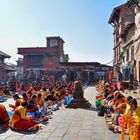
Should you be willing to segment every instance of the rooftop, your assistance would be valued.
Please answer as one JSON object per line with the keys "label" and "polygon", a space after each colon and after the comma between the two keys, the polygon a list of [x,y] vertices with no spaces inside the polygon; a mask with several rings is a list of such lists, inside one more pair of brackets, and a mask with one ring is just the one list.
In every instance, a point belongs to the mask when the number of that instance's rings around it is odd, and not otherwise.
{"label": "rooftop", "polygon": [[2,56],[6,58],[9,58],[12,57],[7,54],[1,51],[0,52],[0,56]]}
{"label": "rooftop", "polygon": [[126,7],[126,4],[123,4],[119,6],[114,8],[112,11],[111,15],[108,22],[110,25],[114,20],[115,15],[116,16],[120,16],[117,14],[118,10],[119,12],[122,7]]}

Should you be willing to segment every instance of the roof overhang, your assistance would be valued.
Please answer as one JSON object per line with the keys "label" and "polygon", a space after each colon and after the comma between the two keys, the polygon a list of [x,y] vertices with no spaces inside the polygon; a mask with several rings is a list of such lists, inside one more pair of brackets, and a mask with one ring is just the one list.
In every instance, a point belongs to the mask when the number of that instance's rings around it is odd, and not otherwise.
{"label": "roof overhang", "polygon": [[122,7],[126,7],[126,4],[122,4],[124,5],[121,5],[117,7],[114,8],[112,12],[108,22],[109,24],[113,23],[115,16],[118,16],[118,13]]}

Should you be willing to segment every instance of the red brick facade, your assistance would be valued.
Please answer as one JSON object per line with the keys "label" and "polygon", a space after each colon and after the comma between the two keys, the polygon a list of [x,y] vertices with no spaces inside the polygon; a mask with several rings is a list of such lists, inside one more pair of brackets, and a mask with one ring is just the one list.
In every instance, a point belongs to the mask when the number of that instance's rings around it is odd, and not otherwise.
{"label": "red brick facade", "polygon": [[65,56],[64,52],[63,47],[64,42],[62,38],[58,37],[48,37],[47,40],[47,46],[45,47],[39,47],[33,48],[35,47],[23,48],[18,48],[18,54],[24,55],[23,56],[23,64],[24,72],[25,72],[32,69],[33,70],[44,70],[42,71],[51,70],[58,70],[60,69],[60,65],[59,62],[60,62],[62,58],[62,61],[68,61],[66,60],[65,60]]}
{"label": "red brick facade", "polygon": [[118,72],[120,71],[119,67],[121,62],[120,61],[121,52],[122,48],[122,40],[120,38],[120,32],[122,32],[122,23],[124,19],[123,19],[125,15],[126,9],[125,3],[124,5],[119,6],[113,9],[112,13],[109,20],[109,24],[111,24],[114,28],[114,34],[113,32],[114,38],[114,49],[113,47],[114,53],[114,77],[118,77]]}

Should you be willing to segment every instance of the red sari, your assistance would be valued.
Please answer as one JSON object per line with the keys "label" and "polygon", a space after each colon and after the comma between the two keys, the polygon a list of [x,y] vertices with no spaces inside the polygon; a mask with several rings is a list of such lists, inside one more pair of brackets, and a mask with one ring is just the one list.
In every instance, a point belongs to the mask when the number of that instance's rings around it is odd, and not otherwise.
{"label": "red sari", "polygon": [[7,123],[8,123],[9,119],[9,117],[6,109],[4,105],[0,104],[0,124]]}
{"label": "red sari", "polygon": [[30,130],[28,129],[35,126],[36,127],[37,126],[35,122],[28,116],[26,114],[26,109],[22,106],[20,106],[16,108],[10,120],[9,125],[10,127],[16,130],[25,131]]}

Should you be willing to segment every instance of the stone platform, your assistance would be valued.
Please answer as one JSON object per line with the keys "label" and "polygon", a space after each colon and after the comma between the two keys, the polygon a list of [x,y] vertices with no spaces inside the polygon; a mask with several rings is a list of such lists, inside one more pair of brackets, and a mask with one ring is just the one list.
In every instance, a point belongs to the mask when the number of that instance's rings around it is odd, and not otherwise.
{"label": "stone platform", "polygon": [[91,104],[88,102],[90,101],[88,101],[84,98],[82,99],[77,99],[79,100],[74,99],[71,101],[72,102],[65,107],[67,108],[91,108]]}

